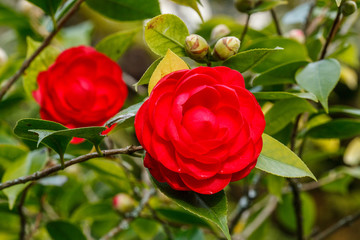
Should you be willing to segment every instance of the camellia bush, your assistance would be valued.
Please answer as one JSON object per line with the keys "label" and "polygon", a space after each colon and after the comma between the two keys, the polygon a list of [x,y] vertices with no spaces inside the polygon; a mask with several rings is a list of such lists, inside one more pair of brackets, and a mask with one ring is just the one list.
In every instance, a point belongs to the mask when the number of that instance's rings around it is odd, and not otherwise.
{"label": "camellia bush", "polygon": [[[360,30],[358,9],[360,1],[344,0],[283,1],[277,0],[104,0],[32,0],[12,1],[2,0],[0,7],[0,239],[60,239],[73,240],[92,239],[191,240],[214,239],[358,239],[360,211],[360,122],[359,65]],[[168,14],[169,5],[176,10]]]}

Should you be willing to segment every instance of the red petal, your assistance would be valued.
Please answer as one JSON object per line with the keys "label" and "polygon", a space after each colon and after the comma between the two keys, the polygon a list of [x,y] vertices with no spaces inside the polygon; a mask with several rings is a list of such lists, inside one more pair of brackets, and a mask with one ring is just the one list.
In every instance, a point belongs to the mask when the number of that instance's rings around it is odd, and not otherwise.
{"label": "red petal", "polygon": [[215,70],[219,72],[222,77],[223,83],[226,85],[236,85],[245,88],[245,84],[243,76],[238,71],[231,69],[227,67],[221,66],[217,66],[219,67],[214,67]]}
{"label": "red petal", "polygon": [[203,180],[199,180],[190,176],[191,175],[184,174],[180,174],[181,179],[182,179],[186,186],[188,186],[191,190],[201,194],[213,194],[218,192],[225,188],[229,183],[231,179],[232,174],[226,175],[218,174],[211,178]]}

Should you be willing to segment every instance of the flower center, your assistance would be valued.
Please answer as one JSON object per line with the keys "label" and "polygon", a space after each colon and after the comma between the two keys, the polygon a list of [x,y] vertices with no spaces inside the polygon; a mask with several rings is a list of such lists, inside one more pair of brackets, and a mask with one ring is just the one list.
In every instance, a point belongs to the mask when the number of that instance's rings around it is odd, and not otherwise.
{"label": "flower center", "polygon": [[208,109],[202,106],[196,106],[186,111],[182,121],[183,128],[184,126],[189,133],[191,135],[196,139],[208,139],[212,138],[216,134],[218,127],[217,121],[215,115]]}

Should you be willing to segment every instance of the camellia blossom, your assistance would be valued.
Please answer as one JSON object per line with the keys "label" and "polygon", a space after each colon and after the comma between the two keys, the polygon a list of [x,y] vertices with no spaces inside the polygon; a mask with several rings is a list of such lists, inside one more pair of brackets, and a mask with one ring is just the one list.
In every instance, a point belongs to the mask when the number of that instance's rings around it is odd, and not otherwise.
{"label": "camellia blossom", "polygon": [[[127,87],[122,78],[122,71],[118,64],[103,54],[90,47],[84,46],[71,48],[66,50],[59,55],[54,63],[45,71],[39,73],[37,80],[39,88],[33,92],[33,96],[40,105],[40,115],[42,119],[58,122],[69,128],[73,128],[93,126],[102,126],[109,119],[119,112],[123,105],[128,93]],[[75,138],[72,143],[83,141]]]}
{"label": "camellia blossom", "polygon": [[146,100],[139,110],[135,118],[135,127],[137,138],[146,151],[144,164],[149,170],[152,176],[159,182],[167,182],[174,190],[193,191],[202,194],[213,194],[225,188],[230,182],[239,180],[247,176],[255,166],[262,147],[262,136],[265,126],[264,116],[260,107],[254,96],[245,87],[243,76],[238,72],[226,67],[200,67],[189,70],[182,70],[171,73],[162,78],[153,89],[148,100]]}

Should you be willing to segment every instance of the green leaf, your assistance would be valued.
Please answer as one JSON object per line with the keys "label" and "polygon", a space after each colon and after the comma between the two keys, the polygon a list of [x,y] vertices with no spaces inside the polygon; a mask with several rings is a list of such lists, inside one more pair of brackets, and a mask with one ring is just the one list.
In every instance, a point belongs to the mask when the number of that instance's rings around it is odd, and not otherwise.
{"label": "green leaf", "polygon": [[120,111],[119,113],[109,120],[106,123],[107,126],[110,127],[115,124],[117,124],[117,126],[121,126],[123,125],[127,126],[127,122],[132,121],[133,121],[137,112],[141,106],[144,102],[145,101],[143,101],[129,107],[125,109]]}
{"label": "green leaf", "polygon": [[274,85],[278,84],[295,83],[295,75],[297,70],[301,67],[305,66],[308,62],[306,61],[298,61],[296,62],[286,63],[268,70],[255,77],[252,83],[254,85],[252,86],[263,85]]}
{"label": "green leaf", "polygon": [[319,55],[323,47],[323,37],[322,35],[318,35],[306,41],[306,46],[308,50],[309,57],[314,61],[316,61],[319,59]]}
{"label": "green leaf", "polygon": [[175,240],[204,240],[205,238],[203,232],[198,228],[193,228],[189,230],[182,231],[176,234],[176,236]]}
{"label": "green leaf", "polygon": [[317,111],[309,102],[304,99],[298,98],[290,98],[292,99],[287,99],[276,102],[272,108],[265,114],[265,119],[266,123],[265,132],[266,133],[271,135],[276,133],[285,127],[289,123],[294,120],[297,115],[304,112],[308,112],[313,113]]}
{"label": "green leaf", "polygon": [[332,138],[345,139],[354,137],[360,135],[360,122],[359,120],[349,119],[337,119],[321,124],[309,129],[306,133],[306,136],[308,136],[312,138]]}
{"label": "green leaf", "polygon": [[[47,70],[50,65],[54,62],[60,51],[51,46],[48,46],[34,59],[30,65],[26,70],[24,74],[23,79],[24,88],[27,94],[32,97],[32,92],[37,89],[37,77],[40,72]],[[27,39],[27,58],[29,58],[36,50],[40,45],[42,43],[34,41],[29,36]]]}
{"label": "green leaf", "polygon": [[95,171],[101,174],[119,179],[125,179],[127,178],[123,168],[121,167],[120,167],[119,163],[110,160],[104,159],[93,159],[91,160],[83,163],[83,165],[94,170]]}
{"label": "green leaf", "polygon": [[[33,141],[38,142],[39,137],[36,133],[28,131],[31,130],[38,129],[55,131],[60,130],[64,130],[68,128],[58,123],[53,122],[44,120],[36,119],[23,119],[18,121],[14,129],[14,133],[21,138]],[[58,137],[50,137],[44,140],[42,143],[51,148],[60,155],[61,159],[64,154],[68,145],[71,140],[71,137],[63,136]]]}
{"label": "green leaf", "polygon": [[311,63],[297,73],[295,77],[298,84],[303,88],[308,91],[313,93],[317,97],[324,108],[327,113],[328,111],[328,97],[331,92],[337,84],[340,77],[340,73],[341,69],[340,65],[337,60],[333,59],[325,59],[317,62]]}
{"label": "green leaf", "polygon": [[151,18],[157,15],[161,14],[158,0],[101,0],[103,1],[95,0],[86,0],[86,2],[90,8],[102,14],[107,17],[111,18],[115,20],[124,21],[141,20]]}
{"label": "green leaf", "polygon": [[138,86],[148,84],[152,75],[157,67],[159,63],[160,63],[163,58],[158,58],[160,59],[155,60],[149,67],[145,72],[138,82],[137,83],[132,86],[134,86],[136,91]]}
{"label": "green leaf", "polygon": [[139,237],[140,240],[151,240],[156,239],[156,235],[158,234],[160,229],[160,225],[154,220],[141,218],[136,218],[130,225],[131,227],[136,233]]}
{"label": "green leaf", "polygon": [[22,146],[19,146],[7,144],[0,144],[0,166],[3,166],[4,168],[8,168],[8,166],[18,159],[19,159],[26,156],[25,155],[29,152],[28,149]]}
{"label": "green leaf", "polygon": [[293,152],[287,147],[273,138],[266,134],[263,134],[263,148],[257,162],[256,168],[269,173],[279,176],[292,178],[296,178],[303,177],[307,176],[315,180],[316,178],[301,159]]}
{"label": "green leaf", "polygon": [[170,14],[164,14],[156,17],[150,20],[147,24],[145,28],[145,40],[150,49],[155,53],[161,56],[165,56],[166,55],[168,48],[177,55],[180,56],[187,56],[184,49],[185,39],[189,34],[188,30],[185,24],[181,19],[174,15]]}
{"label": "green leaf", "polygon": [[46,14],[50,16],[54,16],[56,11],[60,5],[62,1],[63,0],[26,0],[32,3],[42,9]]}
{"label": "green leaf", "polygon": [[276,51],[283,50],[280,48],[269,49],[265,48],[260,48],[258,49],[254,49],[241,52],[231,57],[225,61],[224,61],[222,65],[236,70],[240,72],[244,72],[245,71],[253,68],[260,63],[265,60],[265,59],[271,52]]}
{"label": "green leaf", "polygon": [[266,61],[264,61],[253,69],[253,71],[258,72],[263,72],[265,71],[283,64],[298,61],[307,61],[308,58],[307,53],[305,46],[295,40],[291,39],[287,39],[279,37],[272,38],[266,37],[268,38],[263,38],[255,40],[250,46],[245,49],[246,50],[262,48],[272,49],[278,47],[285,49],[282,51],[280,51],[267,57]]}
{"label": "green leaf", "polygon": [[114,210],[110,202],[106,201],[101,201],[103,202],[95,203],[85,203],[83,204],[74,211],[71,217],[71,221],[74,222],[80,222],[88,220],[88,219],[93,220],[105,220],[113,218],[118,218],[118,215]]}
{"label": "green leaf", "polygon": [[170,0],[178,4],[190,7],[195,10],[201,19],[203,22],[204,20],[198,7],[198,3],[200,3],[200,1],[198,0]]}
{"label": "green leaf", "polygon": [[[33,174],[35,172],[40,170],[44,167],[47,160],[47,152],[44,148],[39,150],[31,151],[28,155],[21,157],[8,167],[5,172],[3,176],[2,181],[3,182],[16,179],[22,177]],[[24,184],[12,186],[3,190],[4,194],[8,197],[9,203],[9,208],[12,209],[18,196],[30,183],[29,182]]]}
{"label": "green leaf", "polygon": [[103,53],[109,57],[113,60],[116,61],[120,58],[130,45],[133,39],[136,34],[140,29],[135,29],[137,30],[125,31],[121,31],[110,35],[105,38],[99,42],[96,46],[96,48],[98,51]]}
{"label": "green leaf", "polygon": [[164,218],[168,221],[181,224],[187,224],[192,226],[196,225],[194,226],[210,227],[209,223],[196,215],[190,212],[183,210],[179,209],[159,208],[155,208],[156,212],[163,218]]}
{"label": "green leaf", "polygon": [[287,1],[277,0],[274,0],[270,1],[264,1],[260,4],[250,11],[248,12],[251,14],[258,12],[266,11],[270,10],[275,7],[279,5],[287,4]]}
{"label": "green leaf", "polygon": [[62,45],[65,49],[77,46],[84,45],[91,45],[92,37],[91,39],[92,32],[94,28],[93,24],[89,21],[85,21],[78,24],[69,26],[65,28],[62,29],[59,34],[59,37]]}
{"label": "green leaf", "polygon": [[79,228],[75,225],[69,222],[58,220],[59,221],[54,221],[46,223],[46,228],[49,234],[53,240],[65,240],[63,239],[70,240],[86,240],[85,236]]}
{"label": "green leaf", "polygon": [[209,195],[205,195],[190,191],[177,191],[173,189],[166,183],[161,183],[152,177],[154,183],[160,190],[164,194],[186,210],[200,217],[212,222],[218,226],[222,231],[228,240],[232,239],[231,238],[227,224],[227,203],[226,196],[223,190],[215,194]]}
{"label": "green leaf", "polygon": [[318,102],[317,98],[311,93],[302,93],[284,92],[256,92],[252,94],[259,100],[279,100],[293,98],[299,98],[311,100],[315,102]]}
{"label": "green leaf", "polygon": [[342,0],[335,0],[337,7],[340,7]]}
{"label": "green leaf", "polygon": [[346,106],[333,106],[329,108],[329,113],[340,113],[349,115],[355,117],[360,117],[360,109],[358,109]]}

